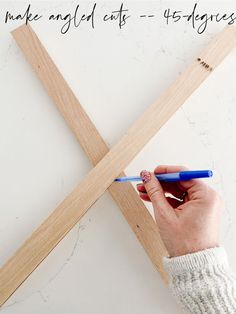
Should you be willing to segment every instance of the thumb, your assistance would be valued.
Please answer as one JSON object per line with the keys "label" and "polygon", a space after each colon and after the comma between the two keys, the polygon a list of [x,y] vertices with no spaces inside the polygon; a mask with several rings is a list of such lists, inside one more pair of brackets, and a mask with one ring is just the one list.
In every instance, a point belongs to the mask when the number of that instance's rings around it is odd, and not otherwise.
{"label": "thumb", "polygon": [[145,170],[141,171],[140,175],[144,184],[146,191],[152,203],[155,213],[156,218],[160,217],[171,218],[171,216],[175,216],[175,213],[173,209],[169,203],[166,198],[162,187],[160,183],[154,174]]}

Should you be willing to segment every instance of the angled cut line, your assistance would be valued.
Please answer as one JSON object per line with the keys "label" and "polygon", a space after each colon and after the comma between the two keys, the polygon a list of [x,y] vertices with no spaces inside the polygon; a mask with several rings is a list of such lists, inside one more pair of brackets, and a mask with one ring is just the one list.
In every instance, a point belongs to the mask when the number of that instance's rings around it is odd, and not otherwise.
{"label": "angled cut line", "polygon": [[[0,271],[0,305],[2,305],[17,288],[41,262],[60,241],[66,234],[71,229],[112,183],[115,179],[144,146],[156,133],[171,116],[209,75],[212,71],[235,46],[236,34],[234,26],[226,26],[224,30],[217,35],[202,53],[197,56],[206,64],[210,66],[211,70],[200,63],[196,58],[170,87],[161,95],[157,101],[152,104],[113,148],[108,152],[104,152],[104,156],[90,172],[86,175],[84,179],[72,192],[35,231],[10,259],[3,266]],[[18,44],[27,40],[25,33],[18,37]],[[12,33],[17,39],[17,30]],[[103,178],[102,183],[100,180],[101,174]],[[149,123],[145,123],[148,119]]]}

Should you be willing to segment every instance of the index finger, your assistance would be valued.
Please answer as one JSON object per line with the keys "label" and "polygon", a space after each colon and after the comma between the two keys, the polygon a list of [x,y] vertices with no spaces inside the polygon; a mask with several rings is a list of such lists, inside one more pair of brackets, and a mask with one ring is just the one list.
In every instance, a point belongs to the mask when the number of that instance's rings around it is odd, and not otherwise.
{"label": "index finger", "polygon": [[[154,173],[157,174],[170,173],[183,171],[187,171],[190,169],[185,166],[179,165],[160,165],[155,168]],[[204,185],[203,181],[194,179],[186,181],[179,181],[177,182],[180,188],[181,188],[186,191],[187,190],[188,190],[194,186],[199,188],[203,186]]]}

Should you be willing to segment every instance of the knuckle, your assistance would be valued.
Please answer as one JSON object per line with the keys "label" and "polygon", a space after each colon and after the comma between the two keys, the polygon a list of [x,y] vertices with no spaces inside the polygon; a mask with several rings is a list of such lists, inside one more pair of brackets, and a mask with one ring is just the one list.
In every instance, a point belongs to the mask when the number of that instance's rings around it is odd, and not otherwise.
{"label": "knuckle", "polygon": [[158,197],[159,194],[160,196],[161,189],[157,186],[153,186],[155,187],[150,188],[148,192],[150,199],[157,197]]}
{"label": "knuckle", "polygon": [[223,202],[220,196],[215,190],[210,187],[209,187],[206,194],[206,204],[208,204],[209,208],[213,209],[212,210],[216,209],[217,210],[222,208],[223,206]]}
{"label": "knuckle", "polygon": [[220,206],[221,208],[223,206],[223,202],[219,194],[215,192],[213,195],[213,203],[215,206],[216,207]]}
{"label": "knuckle", "polygon": [[211,201],[214,197],[214,195],[213,195],[215,191],[210,187],[203,182],[199,182],[201,181],[197,182],[197,188],[196,193],[200,199],[201,198],[202,200],[209,201],[207,200]]}
{"label": "knuckle", "polygon": [[214,190],[211,188],[209,188],[208,193],[207,193],[209,198],[210,198],[213,203],[217,203],[220,202],[220,197],[218,193]]}

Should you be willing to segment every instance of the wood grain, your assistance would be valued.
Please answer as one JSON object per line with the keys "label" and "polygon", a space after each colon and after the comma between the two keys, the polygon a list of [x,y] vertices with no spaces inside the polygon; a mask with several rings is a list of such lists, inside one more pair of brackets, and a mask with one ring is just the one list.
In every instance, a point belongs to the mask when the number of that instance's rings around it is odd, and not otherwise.
{"label": "wood grain", "polygon": [[[35,231],[29,238],[7,262],[1,269],[0,274],[0,304],[3,304],[6,300],[41,262],[79,220],[112,183],[113,181],[145,145],[184,102],[212,72],[197,60],[198,57],[210,66],[213,70],[235,46],[236,32],[234,26],[227,26],[187,68],[177,79],[143,114],[131,127],[128,131],[121,139],[97,164],[85,177],[82,181],[69,195]],[[21,41],[27,40],[23,35]],[[95,138],[91,136],[91,142]]]}
{"label": "wood grain", "polygon": [[[109,148],[86,113],[78,100],[58,69],[35,33],[29,25],[24,25],[14,30],[12,34],[26,58],[38,76],[50,96],[53,100],[62,115],[70,128],[74,133],[91,162],[94,166],[104,157],[109,150]],[[162,266],[162,257],[167,254],[162,241],[156,224],[148,211],[131,184],[120,184],[114,183],[107,189],[115,200],[126,219],[149,256],[151,260],[160,273],[163,279],[167,282],[167,277]],[[120,176],[126,176],[122,172]]]}

